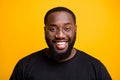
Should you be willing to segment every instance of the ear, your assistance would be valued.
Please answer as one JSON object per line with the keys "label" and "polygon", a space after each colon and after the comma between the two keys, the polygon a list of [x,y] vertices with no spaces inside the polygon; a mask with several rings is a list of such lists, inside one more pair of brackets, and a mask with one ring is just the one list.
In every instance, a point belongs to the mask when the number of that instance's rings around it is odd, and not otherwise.
{"label": "ear", "polygon": [[44,31],[46,31],[46,26],[44,26]]}
{"label": "ear", "polygon": [[77,25],[75,25],[75,32],[77,32]]}
{"label": "ear", "polygon": [[44,26],[44,32],[46,35],[47,30],[46,32],[46,26]]}

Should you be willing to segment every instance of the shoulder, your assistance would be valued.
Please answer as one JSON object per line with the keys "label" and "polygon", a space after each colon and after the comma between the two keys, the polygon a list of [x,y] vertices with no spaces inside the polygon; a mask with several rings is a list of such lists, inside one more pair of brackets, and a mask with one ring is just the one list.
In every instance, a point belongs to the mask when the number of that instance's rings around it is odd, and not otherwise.
{"label": "shoulder", "polygon": [[47,49],[42,49],[42,50],[34,52],[35,53],[31,53],[31,54],[24,57],[19,60],[17,64],[26,64],[26,66],[29,62],[29,64],[32,63],[39,61],[40,61],[45,58],[42,57],[45,57],[45,54],[44,54],[46,50]]}
{"label": "shoulder", "polygon": [[82,61],[83,63],[87,63],[91,65],[95,65],[96,67],[99,66],[103,65],[103,63],[98,59],[80,50],[76,49],[77,50],[77,54],[76,54],[78,59]]}
{"label": "shoulder", "polygon": [[88,65],[85,67],[88,67],[92,69],[97,73],[100,73],[98,72],[103,73],[107,73],[107,71],[105,65],[98,59],[82,51],[78,50],[77,49],[77,54],[80,62],[84,63],[82,64],[85,65],[83,64]]}
{"label": "shoulder", "polygon": [[11,80],[15,79],[16,80],[23,80],[24,77],[29,75],[26,75],[30,73],[28,72],[30,72],[34,69],[36,69],[36,67],[40,62],[40,64],[45,62],[42,62],[45,60],[42,60],[46,58],[44,58],[45,56],[45,54],[44,53],[46,49],[44,49],[39,51],[38,51],[31,54],[27,56],[26,56],[18,61],[15,67],[14,68],[13,72],[10,79]]}
{"label": "shoulder", "polygon": [[81,58],[82,59],[93,61],[100,61],[98,59],[94,57],[83,51],[76,49],[77,53],[77,56]]}
{"label": "shoulder", "polygon": [[[90,71],[88,71],[92,74],[95,73],[97,79],[104,80],[112,80],[106,68],[102,62],[96,58],[82,51],[78,50],[77,51],[77,52],[76,56],[77,54],[77,59],[78,61],[84,63],[82,65],[86,65],[87,69],[88,67]],[[85,67],[86,66],[84,66],[84,67]]]}

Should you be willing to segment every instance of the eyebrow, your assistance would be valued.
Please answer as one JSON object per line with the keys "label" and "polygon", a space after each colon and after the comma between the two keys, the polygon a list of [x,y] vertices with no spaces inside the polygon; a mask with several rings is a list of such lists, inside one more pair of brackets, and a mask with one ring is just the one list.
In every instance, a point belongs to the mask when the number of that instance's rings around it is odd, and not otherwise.
{"label": "eyebrow", "polygon": [[65,23],[65,25],[72,25],[72,23]]}
{"label": "eyebrow", "polygon": [[[58,26],[55,24],[50,24],[47,26]],[[73,23],[66,23],[63,25],[71,25]]]}
{"label": "eyebrow", "polygon": [[56,26],[56,24],[49,24],[51,25],[47,25],[50,26]]}

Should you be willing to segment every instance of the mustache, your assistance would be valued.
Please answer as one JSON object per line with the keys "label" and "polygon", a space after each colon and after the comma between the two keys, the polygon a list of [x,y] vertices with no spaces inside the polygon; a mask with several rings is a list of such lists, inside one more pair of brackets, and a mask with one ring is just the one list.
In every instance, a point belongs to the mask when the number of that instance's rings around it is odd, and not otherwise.
{"label": "mustache", "polygon": [[53,43],[59,41],[68,41],[69,43],[70,39],[71,38],[54,38],[56,39],[52,40]]}

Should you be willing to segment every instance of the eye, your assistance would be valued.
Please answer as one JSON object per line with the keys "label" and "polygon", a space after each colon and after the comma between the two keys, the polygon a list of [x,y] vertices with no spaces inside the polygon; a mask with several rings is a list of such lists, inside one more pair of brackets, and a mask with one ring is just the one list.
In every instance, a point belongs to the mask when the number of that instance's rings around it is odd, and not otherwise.
{"label": "eye", "polygon": [[58,29],[57,28],[53,26],[50,26],[49,29],[49,31],[54,32]]}
{"label": "eye", "polygon": [[63,29],[68,32],[71,31],[71,27],[68,26]]}

